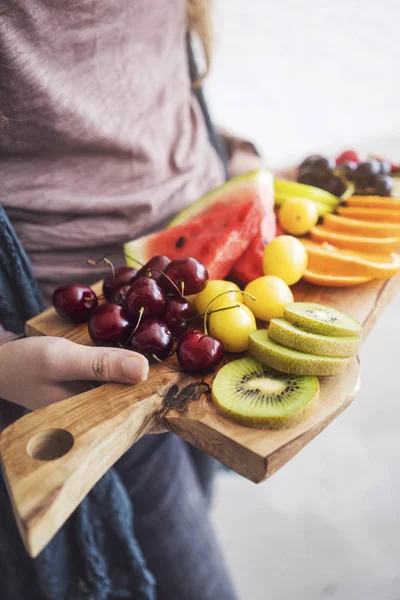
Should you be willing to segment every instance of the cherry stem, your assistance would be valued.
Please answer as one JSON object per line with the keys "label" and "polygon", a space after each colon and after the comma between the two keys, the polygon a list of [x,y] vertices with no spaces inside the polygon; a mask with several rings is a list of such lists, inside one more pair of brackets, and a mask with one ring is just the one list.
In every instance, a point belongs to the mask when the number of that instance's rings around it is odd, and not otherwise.
{"label": "cherry stem", "polygon": [[[237,304],[236,305],[224,307],[218,309],[214,309],[214,310],[208,312],[208,316],[212,314],[230,309],[237,308],[241,305]],[[205,313],[203,313],[201,314],[192,316],[187,319],[184,319],[184,321],[189,321],[197,318],[201,318],[204,317]]]}
{"label": "cherry stem", "polygon": [[142,267],[144,266],[144,264],[140,262],[140,261],[133,257],[125,253],[124,252],[124,257],[136,263]]}
{"label": "cherry stem", "polygon": [[107,257],[103,256],[96,260],[91,259],[87,259],[87,263],[91,266],[95,267]]}
{"label": "cherry stem", "polygon": [[109,259],[105,258],[103,260],[104,264],[111,267],[113,276],[113,279],[115,279],[115,269],[113,264]]}
{"label": "cherry stem", "polygon": [[90,297],[84,297],[84,300],[87,301],[95,301],[97,299],[97,300],[101,300],[105,297],[103,296],[99,296],[96,298]]}
{"label": "cherry stem", "polygon": [[142,306],[139,311],[138,318],[138,320],[130,336],[129,335],[128,343],[130,342],[137,331],[138,328],[142,319],[143,314],[145,309],[146,308]]}
{"label": "cherry stem", "polygon": [[184,281],[179,282],[181,283],[181,290],[180,292],[182,297],[184,297],[184,293],[185,285]]}
{"label": "cherry stem", "polygon": [[171,284],[177,291],[180,295],[181,293],[182,298],[184,297],[178,287],[166,273],[158,269],[154,268],[150,268],[146,273],[146,276],[147,274],[150,278],[152,272],[157,272],[167,278],[168,280]]}
{"label": "cherry stem", "polygon": [[218,298],[224,295],[232,293],[240,293],[244,295],[248,296],[254,300],[256,300],[256,298],[251,294],[247,292],[238,290],[227,290],[229,291],[222,292],[213,298],[208,304],[205,311],[204,316],[204,332],[207,336],[208,335],[207,322],[207,318],[211,304]]}
{"label": "cherry stem", "polygon": [[158,362],[169,369],[179,373],[184,373],[184,371],[176,368],[163,362],[161,359],[154,354],[151,354],[151,357]]}

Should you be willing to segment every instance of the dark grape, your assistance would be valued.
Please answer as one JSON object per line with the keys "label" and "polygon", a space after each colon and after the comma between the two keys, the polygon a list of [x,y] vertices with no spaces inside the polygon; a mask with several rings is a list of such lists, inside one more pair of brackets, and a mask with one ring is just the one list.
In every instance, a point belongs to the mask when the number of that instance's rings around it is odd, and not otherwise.
{"label": "dark grape", "polygon": [[383,161],[379,161],[380,167],[380,174],[383,175],[390,175],[391,171],[391,165],[388,161],[382,160]]}
{"label": "dark grape", "polygon": [[337,170],[345,176],[348,180],[352,180],[353,179],[358,166],[357,162],[352,161],[348,161],[346,162],[340,163],[337,168]]}
{"label": "dark grape", "polygon": [[383,196],[390,196],[393,186],[393,179],[388,175],[378,175],[375,180],[375,190],[378,195]]}
{"label": "dark grape", "polygon": [[355,173],[355,181],[362,186],[367,187],[365,186],[371,187],[374,185],[375,178],[380,172],[380,163],[374,159],[368,160],[370,161],[363,162],[359,164]]}
{"label": "dark grape", "polygon": [[315,154],[307,157],[300,163],[299,168],[300,170],[312,168],[312,167],[317,159],[321,158],[321,154]]}
{"label": "dark grape", "polygon": [[302,184],[317,187],[321,187],[325,181],[325,177],[318,174],[310,170],[302,172],[298,175],[297,181]]}
{"label": "dark grape", "polygon": [[334,166],[334,162],[329,159],[329,158],[321,156],[315,160],[312,166],[312,170],[314,174],[318,174],[326,178],[328,176],[332,173]]}
{"label": "dark grape", "polygon": [[347,187],[346,185],[340,178],[336,177],[333,177],[321,188],[329,192],[334,195],[339,197],[346,191]]}

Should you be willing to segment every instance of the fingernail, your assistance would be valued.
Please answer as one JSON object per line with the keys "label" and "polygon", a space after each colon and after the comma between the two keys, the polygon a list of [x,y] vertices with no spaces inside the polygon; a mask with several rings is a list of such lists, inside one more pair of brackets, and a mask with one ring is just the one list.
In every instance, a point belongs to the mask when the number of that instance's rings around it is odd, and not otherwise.
{"label": "fingernail", "polygon": [[148,376],[149,366],[147,359],[145,357],[138,355],[133,355],[125,358],[122,364],[122,372],[125,377],[135,382],[142,381],[146,380]]}

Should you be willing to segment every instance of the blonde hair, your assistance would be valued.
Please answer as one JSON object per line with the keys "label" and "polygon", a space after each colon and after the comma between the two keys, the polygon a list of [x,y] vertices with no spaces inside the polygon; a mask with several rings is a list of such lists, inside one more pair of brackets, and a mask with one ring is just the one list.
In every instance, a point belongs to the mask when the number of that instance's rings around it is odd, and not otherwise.
{"label": "blonde hair", "polygon": [[193,84],[196,88],[200,85],[209,72],[211,60],[212,34],[211,17],[211,12],[210,8],[211,0],[187,0],[187,14],[188,24],[191,35],[199,40],[201,44],[204,56],[205,67],[204,71]]}

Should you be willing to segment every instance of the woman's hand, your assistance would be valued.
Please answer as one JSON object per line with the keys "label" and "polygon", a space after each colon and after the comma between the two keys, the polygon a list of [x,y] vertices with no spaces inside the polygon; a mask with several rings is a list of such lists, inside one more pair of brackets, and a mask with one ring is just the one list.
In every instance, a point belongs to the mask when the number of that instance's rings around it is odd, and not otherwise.
{"label": "woman's hand", "polygon": [[79,381],[106,381],[135,384],[148,378],[148,362],[146,358],[137,353],[121,349],[83,346],[58,337],[35,337],[8,342],[0,347],[0,397],[34,410],[44,406],[70,397],[83,390]]}

